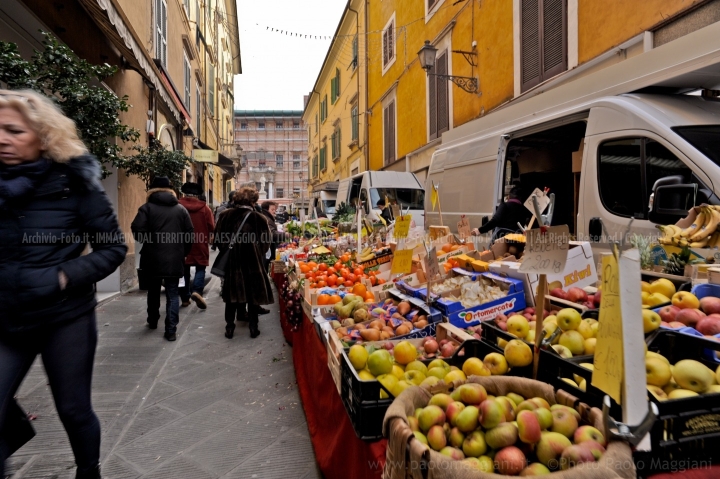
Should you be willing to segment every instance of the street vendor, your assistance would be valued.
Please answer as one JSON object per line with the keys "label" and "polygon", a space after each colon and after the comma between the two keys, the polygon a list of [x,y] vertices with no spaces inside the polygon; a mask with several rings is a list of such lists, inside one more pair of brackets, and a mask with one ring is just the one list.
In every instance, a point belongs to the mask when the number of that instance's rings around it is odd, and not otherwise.
{"label": "street vendor", "polygon": [[491,219],[481,227],[473,229],[471,233],[474,235],[478,235],[493,231],[493,236],[503,236],[507,234],[520,231],[518,224],[526,226],[531,218],[531,214],[520,199],[520,191],[517,186],[512,188],[506,201],[500,205]]}
{"label": "street vendor", "polygon": [[381,216],[387,225],[394,220],[391,209],[386,203],[385,199],[380,198],[375,206],[381,210]]}

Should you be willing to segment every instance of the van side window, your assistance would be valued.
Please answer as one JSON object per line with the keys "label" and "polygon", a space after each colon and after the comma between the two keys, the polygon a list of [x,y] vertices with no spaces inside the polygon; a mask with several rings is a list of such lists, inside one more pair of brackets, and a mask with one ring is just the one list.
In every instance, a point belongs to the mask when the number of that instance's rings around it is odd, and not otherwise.
{"label": "van side window", "polygon": [[679,184],[699,183],[690,170],[680,159],[659,142],[648,138],[632,138],[605,142],[599,146],[599,181],[600,193],[603,204],[607,210],[620,216],[648,219],[650,199],[657,181],[663,179]]}
{"label": "van side window", "polygon": [[645,213],[647,209],[647,203],[643,201],[641,165],[641,146],[642,140],[638,138],[625,139],[609,141],[601,144],[598,153],[598,168],[599,190],[602,203],[608,211],[619,216],[630,217]]}

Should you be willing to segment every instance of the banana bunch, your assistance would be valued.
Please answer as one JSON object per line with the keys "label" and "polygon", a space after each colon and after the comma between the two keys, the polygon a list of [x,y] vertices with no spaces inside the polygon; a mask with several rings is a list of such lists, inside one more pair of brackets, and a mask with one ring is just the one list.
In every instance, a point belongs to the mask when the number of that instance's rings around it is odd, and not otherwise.
{"label": "banana bunch", "polygon": [[659,244],[673,245],[681,247],[700,248],[707,248],[720,247],[720,231],[716,231],[720,223],[720,206],[714,205],[712,206],[703,206],[692,225],[684,229],[674,225],[659,225],[658,228],[663,234],[658,240]]}
{"label": "banana bunch", "polygon": [[373,250],[370,246],[366,246],[361,252],[358,252],[357,257],[357,262],[363,263],[361,262],[364,262],[369,261],[375,258],[375,254]]}

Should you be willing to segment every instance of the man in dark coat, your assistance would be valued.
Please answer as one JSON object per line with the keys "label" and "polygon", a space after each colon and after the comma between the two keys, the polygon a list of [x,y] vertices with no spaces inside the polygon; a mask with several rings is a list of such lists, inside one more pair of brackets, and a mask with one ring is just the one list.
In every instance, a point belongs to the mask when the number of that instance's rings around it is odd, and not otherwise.
{"label": "man in dark coat", "polygon": [[219,218],[220,214],[232,205],[233,201],[233,198],[236,193],[234,190],[229,192],[228,197],[228,201],[222,203],[216,208],[215,213],[215,223],[217,223]]}
{"label": "man in dark coat", "polygon": [[381,198],[377,203],[377,207],[381,209],[381,216],[387,224],[390,224],[393,220],[392,212],[389,206],[386,204],[385,199]]}
{"label": "man in dark coat", "polygon": [[188,211],[180,205],[168,177],[155,177],[147,194],[148,202],[141,206],[131,226],[136,241],[143,243],[140,262],[140,270],[146,278],[148,287],[147,308],[148,317],[147,322],[150,329],[156,329],[160,316],[159,312],[161,287],[164,281],[166,298],[165,339],[174,342],[179,321],[179,278],[184,275],[184,261],[192,246],[193,225]]}
{"label": "man in dark coat", "polygon": [[[207,305],[203,297],[203,293],[206,268],[209,264],[209,246],[211,242],[211,235],[215,227],[215,222],[212,212],[205,202],[198,198],[203,193],[199,184],[187,182],[180,188],[184,196],[178,201],[190,214],[194,230],[192,247],[185,260],[185,267],[184,271],[185,285],[180,291],[183,307],[188,307],[191,298],[200,309],[206,309]],[[193,266],[195,267],[195,276],[192,284],[190,273]]]}
{"label": "man in dark coat", "polygon": [[527,225],[532,215],[519,198],[520,192],[519,187],[513,187],[508,196],[508,200],[501,204],[491,219],[484,225],[479,228],[472,231],[473,235],[484,234],[491,231],[496,231],[499,237],[519,230],[518,223],[522,225]]}

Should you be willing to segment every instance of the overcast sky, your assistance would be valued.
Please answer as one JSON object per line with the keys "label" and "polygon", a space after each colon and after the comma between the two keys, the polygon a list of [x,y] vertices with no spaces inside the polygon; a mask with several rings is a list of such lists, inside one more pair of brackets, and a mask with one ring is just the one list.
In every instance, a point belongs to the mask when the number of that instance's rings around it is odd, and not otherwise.
{"label": "overcast sky", "polygon": [[[305,39],[304,35],[330,37],[334,34],[347,0],[277,0],[271,1],[237,0],[240,34],[242,74],[235,76],[235,108],[245,110],[303,110],[303,96],[311,91],[330,44],[330,40]],[[271,31],[272,28],[302,34],[302,38]]]}

